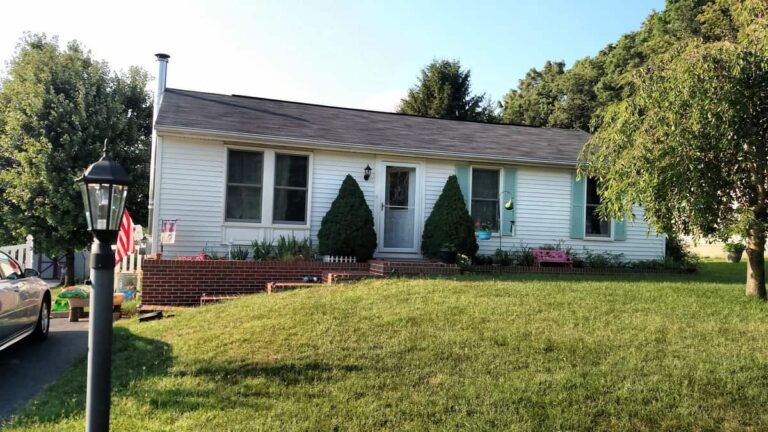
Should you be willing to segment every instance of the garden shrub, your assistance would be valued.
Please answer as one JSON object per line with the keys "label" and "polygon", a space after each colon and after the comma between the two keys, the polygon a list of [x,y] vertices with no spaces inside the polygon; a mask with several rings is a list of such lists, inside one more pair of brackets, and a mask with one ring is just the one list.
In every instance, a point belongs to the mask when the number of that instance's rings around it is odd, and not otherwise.
{"label": "garden shrub", "polygon": [[249,254],[249,250],[245,247],[237,246],[233,246],[230,251],[230,255],[231,259],[236,260],[245,260],[247,259]]}
{"label": "garden shrub", "polygon": [[672,259],[674,261],[683,261],[692,255],[689,248],[688,244],[677,236],[672,234],[668,234],[665,240],[665,257]]}
{"label": "garden shrub", "polygon": [[279,260],[282,261],[308,260],[312,259],[312,248],[309,239],[305,238],[301,240],[298,239],[294,236],[286,237],[281,235],[273,249],[275,257]]}
{"label": "garden shrub", "polygon": [[457,179],[455,175],[450,175],[424,226],[421,249],[424,256],[432,258],[437,256],[443,244],[452,244],[458,253],[471,258],[476,255],[478,248],[473,221],[469,213]]}
{"label": "garden shrub", "polygon": [[314,254],[310,240],[306,238],[300,240],[293,236],[281,236],[275,244],[266,240],[263,241],[255,240],[251,243],[251,250],[255,261],[282,261],[311,260]]}
{"label": "garden shrub", "polygon": [[251,244],[253,256],[254,260],[259,261],[266,261],[274,258],[273,255],[273,247],[272,243],[266,240],[260,241],[255,239]]}
{"label": "garden shrub", "polygon": [[626,267],[627,263],[624,258],[624,255],[620,253],[600,252],[594,252],[590,251],[585,248],[584,252],[578,256],[578,260],[584,267],[602,269],[617,268]]}
{"label": "garden shrub", "polygon": [[533,249],[522,243],[518,248],[511,251],[510,255],[513,265],[522,266],[533,266],[535,262],[534,261]]}
{"label": "garden shrub", "polygon": [[358,261],[363,262],[373,257],[377,244],[373,215],[357,182],[351,175],[347,175],[341,186],[337,196],[330,208],[322,220],[318,235],[319,245],[319,253],[323,255],[350,256],[356,257]]}

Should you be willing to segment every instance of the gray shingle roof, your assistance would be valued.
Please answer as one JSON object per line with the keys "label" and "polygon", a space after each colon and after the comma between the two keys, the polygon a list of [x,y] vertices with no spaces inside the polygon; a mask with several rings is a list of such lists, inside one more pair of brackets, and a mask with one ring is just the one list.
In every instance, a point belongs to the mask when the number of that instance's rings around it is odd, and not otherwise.
{"label": "gray shingle roof", "polygon": [[576,130],[476,123],[317,105],[260,98],[214,94],[174,89],[166,89],[156,124],[158,131],[184,130],[192,132],[304,141],[324,145],[379,150],[386,152],[402,152],[461,158],[555,164],[574,165],[581,147],[589,139],[589,134]]}

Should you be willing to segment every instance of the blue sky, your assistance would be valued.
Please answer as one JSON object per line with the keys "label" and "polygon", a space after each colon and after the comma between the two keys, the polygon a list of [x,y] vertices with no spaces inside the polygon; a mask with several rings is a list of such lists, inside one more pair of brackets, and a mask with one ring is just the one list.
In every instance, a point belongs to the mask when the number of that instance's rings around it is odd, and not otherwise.
{"label": "blue sky", "polygon": [[390,111],[415,81],[420,69],[433,58],[454,58],[472,70],[474,90],[499,99],[532,67],[540,67],[547,60],[565,60],[569,66],[575,60],[595,53],[627,31],[637,30],[650,11],[664,9],[664,0],[519,0],[479,2],[441,1],[215,1],[159,2],[143,1],[113,3],[85,0],[62,2],[33,0],[8,4],[0,21],[0,59],[8,61],[23,30],[58,35],[62,41],[77,39],[118,70],[137,64],[155,74],[154,52],[170,53],[168,86],[221,93],[232,93]]}

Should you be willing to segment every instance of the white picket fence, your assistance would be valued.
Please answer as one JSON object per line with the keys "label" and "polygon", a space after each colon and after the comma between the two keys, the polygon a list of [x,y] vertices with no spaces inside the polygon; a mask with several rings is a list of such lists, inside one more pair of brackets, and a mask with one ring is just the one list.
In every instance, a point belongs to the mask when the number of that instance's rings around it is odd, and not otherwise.
{"label": "white picket fence", "polygon": [[127,256],[122,260],[118,264],[115,268],[115,273],[137,273],[141,271],[143,262],[144,256],[137,253],[134,253]]}
{"label": "white picket fence", "polygon": [[325,255],[321,258],[323,258],[323,262],[328,263],[357,263],[357,258],[353,256],[339,256]]}
{"label": "white picket fence", "polygon": [[26,238],[26,243],[8,246],[0,246],[0,250],[10,256],[22,265],[25,269],[32,268],[34,245],[34,239],[32,235],[28,235]]}

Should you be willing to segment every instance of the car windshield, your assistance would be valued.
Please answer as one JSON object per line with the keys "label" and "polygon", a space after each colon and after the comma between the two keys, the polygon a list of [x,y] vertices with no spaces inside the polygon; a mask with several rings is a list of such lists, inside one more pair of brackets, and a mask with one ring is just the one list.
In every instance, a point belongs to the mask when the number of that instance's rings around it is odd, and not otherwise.
{"label": "car windshield", "polygon": [[19,279],[22,275],[22,271],[20,267],[17,262],[5,254],[0,252],[0,277],[7,279]]}

